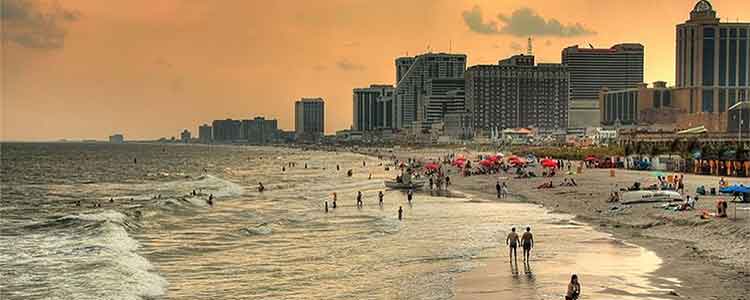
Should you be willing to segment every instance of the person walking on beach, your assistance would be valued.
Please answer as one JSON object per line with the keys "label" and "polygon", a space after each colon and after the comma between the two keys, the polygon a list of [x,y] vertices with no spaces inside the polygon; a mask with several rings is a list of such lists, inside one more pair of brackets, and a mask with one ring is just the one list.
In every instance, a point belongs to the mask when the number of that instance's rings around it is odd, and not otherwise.
{"label": "person walking on beach", "polygon": [[515,259],[516,261],[517,259],[517,248],[519,240],[519,236],[516,232],[516,230],[514,226],[511,231],[508,235],[506,239],[506,243],[509,247],[509,254],[511,261]]}
{"label": "person walking on beach", "polygon": [[356,206],[358,207],[362,207],[363,205],[362,196],[362,192],[360,191],[359,190],[356,199]]}
{"label": "person walking on beach", "polygon": [[565,300],[576,300],[579,298],[581,291],[581,287],[576,274],[573,274],[570,281],[565,298]]}
{"label": "person walking on beach", "polygon": [[531,249],[533,248],[533,244],[534,242],[532,233],[530,231],[530,227],[526,227],[526,232],[524,232],[521,238],[521,242],[523,250],[523,260],[527,262],[529,261],[530,253]]}
{"label": "person walking on beach", "polygon": [[496,187],[497,198],[501,198],[502,187],[501,186],[499,180],[498,180],[495,187]]}
{"label": "person walking on beach", "polygon": [[382,191],[379,191],[378,196],[379,202],[379,206],[381,206],[382,208],[383,204],[384,194]]}
{"label": "person walking on beach", "polygon": [[398,212],[398,219],[401,220],[402,220],[403,216],[403,210],[402,206],[400,206]]}
{"label": "person walking on beach", "polygon": [[329,210],[328,201],[325,201],[325,213],[328,213]]}
{"label": "person walking on beach", "polygon": [[332,208],[335,209],[337,206],[336,202],[337,198],[337,194],[335,191],[333,194]]}
{"label": "person walking on beach", "polygon": [[411,203],[413,196],[413,190],[411,189],[409,189],[407,193],[407,199],[409,203]]}

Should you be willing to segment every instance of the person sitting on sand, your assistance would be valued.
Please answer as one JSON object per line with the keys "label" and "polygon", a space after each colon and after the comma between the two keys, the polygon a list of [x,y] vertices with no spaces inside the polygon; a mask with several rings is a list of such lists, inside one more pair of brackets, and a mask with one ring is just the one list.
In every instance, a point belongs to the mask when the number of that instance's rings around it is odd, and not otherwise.
{"label": "person sitting on sand", "polygon": [[725,180],[722,176],[719,181],[719,185],[720,187],[724,187],[728,185],[727,181],[725,181]]}
{"label": "person sitting on sand", "polygon": [[576,274],[573,274],[570,281],[565,298],[567,300],[576,300],[579,298],[581,291],[581,287]]}

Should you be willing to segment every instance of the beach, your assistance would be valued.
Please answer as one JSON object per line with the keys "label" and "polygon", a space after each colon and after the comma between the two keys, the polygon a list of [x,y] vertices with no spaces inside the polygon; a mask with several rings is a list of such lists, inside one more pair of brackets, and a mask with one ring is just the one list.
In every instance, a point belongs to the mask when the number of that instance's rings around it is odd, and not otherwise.
{"label": "beach", "polygon": [[[592,169],[584,168],[582,174],[568,176],[560,174],[552,178],[515,179],[505,173],[462,177],[454,169],[450,173],[452,188],[490,199],[496,198],[495,183],[499,180],[507,182],[511,196],[493,201],[534,203],[556,212],[576,215],[575,219],[590,225],[621,240],[641,246],[656,253],[662,261],[658,269],[653,272],[653,281],[659,284],[660,278],[677,278],[680,283],[674,290],[665,292],[663,297],[685,299],[749,299],[750,269],[750,211],[740,208],[735,219],[735,203],[729,203],[729,218],[715,218],[701,219],[698,215],[702,208],[715,213],[715,201],[719,198],[730,200],[732,196],[700,196],[696,210],[676,212],[662,209],[653,203],[626,205],[608,203],[607,199],[612,191],[632,185],[635,181],[655,183],[657,179],[648,171],[615,170],[613,178],[609,169]],[[497,295],[492,292],[495,283],[488,279],[497,270],[506,270],[508,265],[505,243],[498,245],[498,249],[484,254],[483,266],[465,274],[457,282],[456,291],[458,299],[496,299]],[[428,149],[410,150],[404,149],[387,154],[402,158],[415,158],[428,161],[453,152],[443,149]],[[685,174],[686,193],[694,196],[697,186],[718,187],[719,177]],[[550,189],[537,189],[536,187],[551,180],[557,187],[565,177],[575,178],[578,187],[558,187]],[[725,178],[731,183],[750,184],[750,178]],[[462,155],[475,159],[479,153],[463,150]],[[562,291],[567,282],[560,282]]]}

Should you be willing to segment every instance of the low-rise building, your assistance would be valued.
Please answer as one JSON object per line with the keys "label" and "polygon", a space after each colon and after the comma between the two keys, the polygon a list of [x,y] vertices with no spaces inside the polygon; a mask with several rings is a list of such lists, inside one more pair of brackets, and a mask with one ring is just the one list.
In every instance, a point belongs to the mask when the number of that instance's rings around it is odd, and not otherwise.
{"label": "low-rise building", "polygon": [[124,136],[121,134],[114,134],[110,136],[109,137],[109,142],[115,144],[120,144],[124,143]]}
{"label": "low-rise building", "polygon": [[181,132],[180,137],[180,141],[183,143],[189,143],[191,139],[191,132],[186,129],[185,129]]}

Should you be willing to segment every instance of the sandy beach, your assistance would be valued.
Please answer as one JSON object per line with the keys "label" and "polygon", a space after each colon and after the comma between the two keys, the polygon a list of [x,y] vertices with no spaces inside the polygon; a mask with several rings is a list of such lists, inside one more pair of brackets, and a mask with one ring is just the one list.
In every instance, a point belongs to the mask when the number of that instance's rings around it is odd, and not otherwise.
{"label": "sandy beach", "polygon": [[[657,283],[664,278],[675,278],[679,280],[678,287],[664,292],[665,299],[750,299],[750,212],[748,204],[729,203],[729,217],[701,219],[698,214],[704,209],[714,213],[716,200],[720,198],[730,200],[732,196],[701,196],[696,209],[689,211],[676,211],[666,210],[653,203],[625,205],[608,203],[607,199],[613,190],[630,186],[636,181],[643,183],[656,183],[656,178],[648,171],[616,170],[613,178],[609,169],[583,169],[583,173],[570,176],[560,174],[552,178],[515,179],[506,174],[480,175],[467,177],[459,176],[455,168],[450,169],[452,188],[492,201],[524,202],[537,204],[553,211],[575,215],[577,220],[586,223],[623,241],[641,246],[656,253],[662,260],[660,267],[653,273],[653,280]],[[492,274],[499,270],[508,271],[508,256],[505,245],[498,245],[498,249],[484,255],[479,267],[459,277],[455,289],[457,299],[496,299],[498,295],[493,287]],[[419,150],[399,150],[393,153],[380,153],[386,156],[394,155],[400,158],[416,158],[424,161],[446,155],[452,151],[443,149],[423,149]],[[708,188],[718,186],[720,177],[685,174],[686,194],[694,196],[697,186],[704,185]],[[506,181],[512,197],[496,199],[495,184],[497,180]],[[577,181],[578,187],[559,187],[565,177],[572,177]],[[750,184],[750,178],[725,178],[731,183]],[[535,188],[551,179],[556,187],[551,189]],[[474,159],[478,153],[464,152],[467,157]],[[562,296],[566,281],[559,283]]]}

